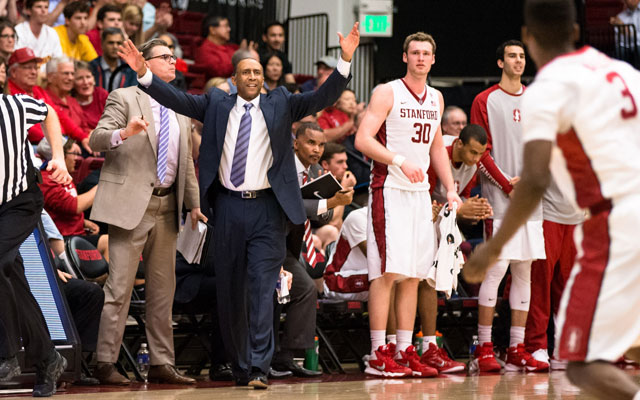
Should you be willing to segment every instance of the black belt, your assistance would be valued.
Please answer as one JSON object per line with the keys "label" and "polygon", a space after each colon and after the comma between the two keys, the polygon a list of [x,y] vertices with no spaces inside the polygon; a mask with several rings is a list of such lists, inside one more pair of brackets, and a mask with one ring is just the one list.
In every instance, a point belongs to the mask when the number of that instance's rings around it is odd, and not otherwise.
{"label": "black belt", "polygon": [[269,188],[260,190],[236,191],[230,190],[221,185],[220,184],[219,190],[220,192],[229,196],[234,197],[245,199],[254,199],[268,196],[273,194],[272,188]]}
{"label": "black belt", "polygon": [[154,188],[152,194],[155,196],[162,197],[168,195],[174,191],[174,186],[172,185],[171,187],[163,188]]}

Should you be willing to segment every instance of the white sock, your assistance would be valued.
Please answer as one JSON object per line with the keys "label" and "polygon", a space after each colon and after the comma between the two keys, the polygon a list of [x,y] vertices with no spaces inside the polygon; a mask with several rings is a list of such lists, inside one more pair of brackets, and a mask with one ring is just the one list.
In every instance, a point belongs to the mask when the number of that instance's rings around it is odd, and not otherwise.
{"label": "white sock", "polygon": [[386,338],[387,343],[391,343],[395,344],[397,343],[396,334],[388,334],[387,333]]}
{"label": "white sock", "polygon": [[488,342],[492,342],[491,335],[492,337],[492,326],[490,325],[480,325],[479,323],[478,328],[478,337],[480,345],[481,345]]}
{"label": "white sock", "polygon": [[429,345],[427,344],[432,343],[437,346],[436,336],[434,335],[432,336],[424,336],[423,342],[424,346],[424,349],[428,349]]}
{"label": "white sock", "polygon": [[633,398],[633,400],[640,400],[640,391],[636,392],[636,393]]}
{"label": "white sock", "polygon": [[370,330],[371,342],[372,347],[371,354],[375,356],[375,351],[381,346],[385,346],[385,337],[386,331],[384,330]]}
{"label": "white sock", "polygon": [[406,351],[407,348],[412,345],[412,341],[413,331],[409,330],[398,330],[396,331],[397,341],[397,347],[396,347],[398,351],[403,350],[401,351]]}
{"label": "white sock", "polygon": [[525,327],[517,326],[511,326],[510,331],[510,347],[516,347],[519,343],[524,343],[525,331]]}

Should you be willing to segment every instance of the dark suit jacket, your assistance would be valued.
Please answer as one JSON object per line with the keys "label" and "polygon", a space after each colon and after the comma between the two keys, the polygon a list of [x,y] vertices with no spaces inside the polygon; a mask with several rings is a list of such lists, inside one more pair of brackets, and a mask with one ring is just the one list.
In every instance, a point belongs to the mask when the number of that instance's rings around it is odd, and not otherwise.
{"label": "dark suit jacket", "polygon": [[[296,172],[292,147],[291,123],[308,115],[319,111],[334,103],[342,93],[350,79],[344,77],[336,70],[316,92],[297,94],[291,94],[283,87],[278,88],[265,95],[260,95],[260,107],[265,119],[273,155],[273,164],[267,173],[269,182],[278,201],[289,220],[295,224],[302,224],[306,219]],[[172,109],[176,112],[204,122],[199,162],[199,171],[201,207],[205,211],[210,209],[210,201],[215,195],[215,190],[210,191],[216,182],[226,132],[229,113],[236,103],[237,95],[230,95],[218,89],[214,89],[203,95],[192,95],[178,90],[154,76],[151,86],[142,89],[163,105]]]}

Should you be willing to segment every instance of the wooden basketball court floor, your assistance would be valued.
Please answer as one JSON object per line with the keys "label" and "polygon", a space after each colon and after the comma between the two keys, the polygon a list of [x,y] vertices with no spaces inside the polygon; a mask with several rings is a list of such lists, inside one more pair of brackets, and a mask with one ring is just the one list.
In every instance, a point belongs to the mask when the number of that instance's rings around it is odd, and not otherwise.
{"label": "wooden basketball court floor", "polygon": [[[126,388],[109,387],[105,386],[89,387],[68,386],[60,388],[54,398],[73,400],[196,400],[214,399],[233,400],[239,399],[273,400],[350,400],[354,399],[393,400],[467,399],[475,400],[492,399],[593,399],[569,383],[564,372],[557,371],[552,373],[532,374],[513,373],[493,374],[485,374],[478,376],[448,375],[427,379],[372,379],[360,373],[341,375],[325,375],[319,380],[292,379],[284,381],[271,381],[271,386],[266,390],[255,390],[245,387],[236,387],[228,383],[209,382],[206,378],[199,379],[197,386],[186,388],[174,385],[134,384]],[[0,399],[23,399],[32,395],[29,390],[22,394],[0,395]],[[640,380],[640,370],[627,372]]]}

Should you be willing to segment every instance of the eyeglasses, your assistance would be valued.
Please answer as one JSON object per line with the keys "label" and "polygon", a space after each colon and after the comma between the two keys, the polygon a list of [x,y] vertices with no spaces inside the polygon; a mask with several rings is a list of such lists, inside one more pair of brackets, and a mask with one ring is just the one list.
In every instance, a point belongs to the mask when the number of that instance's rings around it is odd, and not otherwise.
{"label": "eyeglasses", "polygon": [[15,34],[1,34],[0,37],[2,39],[7,39],[11,38],[15,40],[17,40],[17,34],[13,33]]}
{"label": "eyeglasses", "polygon": [[164,54],[160,55],[152,57],[146,59],[147,61],[150,60],[158,58],[162,58],[165,62],[170,63],[171,61],[176,62],[177,59],[178,58],[173,55],[167,54]]}

